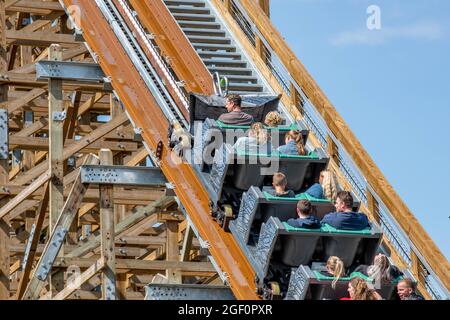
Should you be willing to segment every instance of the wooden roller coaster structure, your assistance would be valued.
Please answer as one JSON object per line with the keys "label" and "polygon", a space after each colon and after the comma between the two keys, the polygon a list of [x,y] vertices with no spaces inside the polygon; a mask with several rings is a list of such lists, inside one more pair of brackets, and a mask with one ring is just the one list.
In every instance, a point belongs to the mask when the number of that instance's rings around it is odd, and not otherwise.
{"label": "wooden roller coaster structure", "polygon": [[[144,299],[144,287],[153,281],[174,284],[228,285],[237,299],[258,299],[252,268],[232,236],[212,221],[207,193],[190,165],[178,161],[170,151],[167,139],[169,122],[121,43],[113,33],[114,24],[103,17],[94,0],[0,0],[0,182],[0,299]],[[207,0],[274,93],[283,93],[282,102],[294,119],[308,118],[308,104],[314,106],[325,127],[310,134],[313,145],[325,147],[330,157],[329,167],[336,173],[341,186],[354,191],[355,185],[343,160],[344,154],[366,182],[361,208],[376,224],[385,225],[386,211],[408,240],[407,247],[401,247],[393,235],[385,234],[382,244],[398,267],[410,269],[417,281],[419,291],[429,299],[438,297],[430,287],[430,277],[439,282],[445,297],[450,289],[450,264],[389,183],[342,118],[270,21],[269,0]],[[209,95],[214,93],[211,74],[168,9],[167,2],[160,0],[130,0],[126,3],[134,9],[148,37],[139,37],[139,29],[120,5],[121,0],[111,0],[117,7],[148,59],[157,66],[157,58],[146,45],[146,39],[156,46],[168,69],[160,64],[156,71],[166,84],[175,78],[176,86],[166,86],[176,105],[183,105],[183,95],[193,92]],[[123,179],[99,181],[88,175],[83,167],[93,168],[100,175],[114,166],[121,166],[114,172],[135,174],[137,183],[130,185]],[[290,77],[287,84],[276,77],[271,61],[275,56],[280,61]],[[153,178],[146,181],[138,180],[139,170]],[[60,251],[52,252],[50,245],[59,241]],[[180,114],[189,120],[187,108],[180,108]],[[148,163],[156,166],[148,170]]]}

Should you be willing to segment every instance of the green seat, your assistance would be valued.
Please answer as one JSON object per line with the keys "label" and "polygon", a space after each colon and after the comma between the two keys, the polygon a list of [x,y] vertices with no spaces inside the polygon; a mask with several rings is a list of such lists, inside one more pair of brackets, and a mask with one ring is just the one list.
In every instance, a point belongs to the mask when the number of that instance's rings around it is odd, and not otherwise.
{"label": "green seat", "polygon": [[[216,121],[218,127],[223,130],[230,129],[241,129],[246,130],[250,129],[250,126],[236,125],[234,125],[226,124],[219,120]],[[268,130],[288,131],[293,130],[298,130],[300,129],[296,123],[292,123],[292,124],[288,126],[276,127],[271,127],[264,125],[264,128]]]}
{"label": "green seat", "polygon": [[343,230],[337,229],[327,224],[325,224],[324,227],[326,228],[327,232],[331,233],[350,234],[369,235],[373,234],[372,233],[372,229],[370,227],[362,230]]}
{"label": "green seat", "polygon": [[[360,277],[361,278],[367,282],[372,283],[373,281],[373,279],[359,272],[353,272],[348,276],[339,278],[338,281],[350,281],[354,278],[356,277]],[[313,271],[314,274],[317,280],[322,281],[327,281],[331,280],[331,281],[335,280],[335,277],[332,277],[324,275],[318,271]]]}
{"label": "green seat", "polygon": [[273,151],[273,152],[269,154],[265,153],[248,153],[241,150],[237,150],[236,149],[235,154],[240,157],[250,157],[267,158],[271,158],[292,159],[309,159],[314,160],[319,158],[316,152],[310,152],[309,155],[294,155],[284,154],[277,151]]}
{"label": "green seat", "polygon": [[371,227],[363,230],[358,231],[350,230],[339,230],[327,224],[322,225],[320,229],[312,229],[298,228],[290,226],[287,222],[283,222],[284,228],[285,226],[286,231],[291,232],[299,231],[304,232],[312,231],[319,232],[328,233],[349,234],[371,235],[372,233]]}
{"label": "green seat", "polygon": [[322,225],[321,228],[314,229],[300,228],[294,227],[290,225],[286,222],[282,222],[285,229],[289,232],[321,232],[326,233],[327,231]]}

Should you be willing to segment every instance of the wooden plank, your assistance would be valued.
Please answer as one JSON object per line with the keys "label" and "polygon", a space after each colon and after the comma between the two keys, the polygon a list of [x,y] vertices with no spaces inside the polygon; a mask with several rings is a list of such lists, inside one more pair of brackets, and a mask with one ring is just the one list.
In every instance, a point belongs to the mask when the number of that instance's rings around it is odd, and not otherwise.
{"label": "wooden plank", "polygon": [[12,0],[8,0],[7,5],[8,10],[14,11],[16,7],[18,7],[23,8],[28,10],[33,9],[37,9],[53,11],[59,11],[64,12],[64,10],[57,0],[56,2],[46,1],[24,0],[18,0],[20,1]]}
{"label": "wooden plank", "polygon": [[155,40],[157,44],[161,49],[163,56],[170,56],[170,64],[179,79],[183,79],[186,83],[186,90],[194,92],[201,92],[208,95],[214,94],[211,74],[206,67],[168,9],[163,1],[149,1],[131,0],[130,2],[133,8],[138,14],[142,24],[145,28],[156,36]]}
{"label": "wooden plank", "polygon": [[183,243],[182,250],[180,256],[180,261],[188,261],[189,259],[190,251],[192,247],[192,243],[194,236],[194,232],[191,226],[188,224],[186,228]]}
{"label": "wooden plank", "polygon": [[23,129],[15,134],[13,135],[16,137],[27,137],[31,135],[48,126],[48,122],[47,118],[44,117],[40,117],[39,119],[32,124],[23,128]]}
{"label": "wooden plank", "polygon": [[264,13],[269,17],[270,17],[270,0],[258,0],[259,5]]}
{"label": "wooden plank", "polygon": [[[194,272],[203,273],[215,273],[216,271],[210,262],[195,262],[191,261],[187,262],[175,261],[153,260],[123,259],[116,259],[116,269],[121,272],[124,270],[147,271],[152,271],[156,272],[160,271],[164,271],[168,269],[177,269],[184,273],[196,273]],[[69,258],[65,257],[65,259],[59,258],[55,261],[54,266],[56,268],[67,268],[72,265],[76,265],[83,269],[92,265],[96,258]]]}
{"label": "wooden plank", "polygon": [[[90,134],[85,136],[79,141],[66,147],[63,153],[63,160],[66,160],[74,154],[78,152],[87,146],[93,143],[102,137],[106,134],[112,131],[129,120],[124,112],[124,115],[120,115],[109,122],[101,126]],[[45,161],[40,164],[36,166],[14,180],[14,184],[21,185],[26,183],[30,180],[34,179],[44,172],[48,167],[48,161]]]}
{"label": "wooden plank", "polygon": [[72,280],[76,283],[76,285],[72,284],[73,285],[70,284],[60,292],[58,294],[54,296],[52,300],[63,300],[65,299],[69,296],[76,290],[84,283],[93,277],[97,272],[101,271],[105,268],[106,262],[104,257],[101,257],[97,262],[90,267],[78,277],[80,278]]}
{"label": "wooden plank", "polygon": [[[49,151],[50,139],[46,138],[36,137],[24,137],[13,135],[9,140],[9,146],[11,151],[15,149],[29,150],[38,151]],[[93,153],[98,151],[99,149],[106,148],[116,152],[118,151],[129,152],[133,152],[138,150],[138,145],[136,142],[110,141],[105,141],[103,140],[94,142],[81,150],[85,153]],[[78,140],[68,139],[66,141],[67,145],[75,144]]]}
{"label": "wooden plank", "polygon": [[[174,221],[166,221],[167,230],[166,231],[167,235],[166,256],[166,261],[171,261],[180,260],[179,254],[178,237],[178,222]],[[182,283],[182,279],[181,274],[178,269],[174,269],[170,268],[171,269],[167,269],[167,275],[169,283],[180,284]]]}
{"label": "wooden plank", "polygon": [[105,95],[105,93],[103,92],[97,92],[88,100],[79,107],[77,114],[77,116],[81,116],[82,115],[91,108],[92,108],[93,105],[102,99]]}
{"label": "wooden plank", "polygon": [[[100,200],[99,204],[100,212],[100,227],[101,249],[101,255],[106,264],[104,269],[102,271],[102,300],[115,300],[117,295],[116,290],[115,263],[114,240],[115,242],[114,219],[114,187],[111,185],[99,185]],[[113,155],[110,149],[102,149],[99,154],[100,162],[101,165],[113,165]]]}
{"label": "wooden plank", "polygon": [[24,32],[21,30],[6,30],[7,41],[8,45],[23,45],[41,47],[47,47],[53,44],[57,43],[62,46],[65,45],[72,45],[80,43],[74,39],[76,38],[72,35],[60,34],[40,31],[30,32]]}
{"label": "wooden plank", "polygon": [[35,88],[25,94],[18,99],[11,101],[0,103],[0,107],[4,107],[7,108],[9,113],[11,113],[22,107],[28,103],[41,96],[46,93],[46,90],[39,88]]}
{"label": "wooden plank", "polygon": [[26,200],[24,201],[14,209],[9,212],[6,219],[10,220],[8,221],[13,221],[14,219],[18,219],[22,215],[28,210],[31,210],[38,207],[40,202],[40,198],[39,200]]}
{"label": "wooden plank", "polygon": [[16,293],[16,299],[18,300],[22,299],[27,283],[28,283],[34,260],[37,248],[39,241],[42,228],[44,221],[49,199],[49,185],[50,184],[46,183],[42,200],[36,214],[35,231],[33,237],[27,241],[31,241],[30,251],[28,256],[27,261],[22,271],[22,275]]}
{"label": "wooden plank", "polygon": [[329,134],[328,133],[326,137],[327,145],[327,152],[330,157],[336,164],[339,168],[339,150],[337,145]]}
{"label": "wooden plank", "polygon": [[[17,52],[19,48],[18,46],[14,45],[13,45],[10,49],[9,61],[7,70],[11,70],[14,69],[15,62],[16,60]],[[27,17],[28,14],[24,13],[17,13],[17,19],[14,26],[16,30],[21,29],[23,19]]]}
{"label": "wooden plank", "polygon": [[[140,208],[136,209],[133,213],[128,216],[116,226],[115,231],[115,238],[120,237],[121,234],[140,221],[141,221],[147,217],[155,214],[164,209],[175,201],[172,197],[163,196],[157,201],[147,206]],[[101,241],[99,235],[91,235],[85,244],[82,245],[78,248],[66,255],[67,258],[74,257],[79,257],[84,255],[89,252],[93,251],[100,246]]]}
{"label": "wooden plank", "polygon": [[49,181],[51,177],[51,172],[47,171],[31,184],[28,186],[20,193],[0,209],[0,219],[2,219],[12,210],[18,206],[21,202],[25,200],[32,194],[48,181]]}
{"label": "wooden plank", "polygon": [[68,118],[66,122],[65,121],[64,134],[65,139],[73,139],[76,127],[76,124],[78,117],[77,117],[81,99],[82,95],[83,94],[79,91],[75,91],[77,92],[74,92],[72,97],[68,114]]}

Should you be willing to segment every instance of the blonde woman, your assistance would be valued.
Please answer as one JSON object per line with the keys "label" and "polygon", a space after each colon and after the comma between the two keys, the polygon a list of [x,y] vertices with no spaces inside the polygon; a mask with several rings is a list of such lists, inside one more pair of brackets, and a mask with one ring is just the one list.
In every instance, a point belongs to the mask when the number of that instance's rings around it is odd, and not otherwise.
{"label": "blonde woman", "polygon": [[265,153],[269,154],[272,152],[272,148],[269,135],[267,129],[265,129],[263,123],[257,122],[252,124],[250,129],[248,133],[248,137],[242,137],[238,139],[234,146],[234,149],[248,153]]}
{"label": "blonde woman", "polygon": [[384,284],[389,284],[403,274],[395,265],[391,265],[387,257],[384,254],[380,253],[375,256],[375,257],[372,265],[361,265],[356,268],[354,272],[359,272],[365,275],[374,279],[377,283]]}
{"label": "blonde woman", "polygon": [[304,145],[303,138],[301,134],[302,133],[297,130],[291,130],[285,134],[285,145],[279,147],[278,150],[281,154],[282,153],[290,155],[306,155],[307,153]]}
{"label": "blonde woman", "polygon": [[334,277],[334,279],[332,283],[332,288],[335,289],[337,281],[344,276],[345,272],[344,264],[342,260],[339,257],[335,256],[330,256],[328,260],[326,265],[327,271],[322,271],[321,273],[326,276],[330,277]]}
{"label": "blonde woman", "polygon": [[366,281],[359,277],[355,277],[349,282],[348,291],[350,298],[341,298],[341,300],[382,300],[381,296],[373,289],[372,290],[366,282]]}
{"label": "blonde woman", "polygon": [[283,119],[280,114],[276,111],[272,111],[267,114],[265,118],[264,124],[269,127],[273,127],[275,128],[282,124],[283,123]]}
{"label": "blonde woman", "polygon": [[333,202],[336,200],[338,189],[335,177],[333,173],[329,170],[325,170],[320,173],[319,179],[319,183],[314,184],[307,190],[304,192],[317,199],[328,199]]}

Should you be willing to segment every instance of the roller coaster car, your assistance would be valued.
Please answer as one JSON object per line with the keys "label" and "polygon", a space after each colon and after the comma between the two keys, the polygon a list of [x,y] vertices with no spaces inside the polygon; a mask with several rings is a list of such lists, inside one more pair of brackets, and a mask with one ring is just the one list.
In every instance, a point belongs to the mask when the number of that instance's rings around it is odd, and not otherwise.
{"label": "roller coaster car", "polygon": [[[237,215],[239,209],[242,192],[248,190],[252,185],[259,186],[265,184],[270,185],[273,173],[277,171],[283,172],[291,177],[288,187],[298,191],[304,183],[310,184],[314,183],[321,170],[325,168],[329,160],[322,149],[317,149],[308,156],[289,156],[277,154],[265,154],[251,155],[234,152],[231,146],[238,137],[234,134],[239,130],[243,135],[249,127],[229,126],[222,124],[216,120],[220,115],[226,112],[225,105],[226,99],[220,96],[206,96],[191,94],[190,113],[190,134],[195,137],[191,157],[193,167],[202,181],[212,200],[216,205],[212,211],[212,215],[218,218],[221,224],[227,225],[228,221]],[[243,96],[243,110],[254,117],[255,121],[263,121],[267,113],[277,109],[280,96],[264,96]],[[284,140],[284,133],[294,128],[301,131],[306,141],[309,131],[300,123],[296,124],[272,128],[272,138],[277,140],[273,145],[278,145],[280,139]],[[232,213],[223,209],[223,205],[232,205]],[[224,143],[224,135],[226,140],[230,139],[231,143]]]}
{"label": "roller coaster car", "polygon": [[[236,235],[247,245],[252,235],[259,235],[261,224],[267,222],[270,217],[276,217],[281,221],[286,221],[291,218],[297,218],[297,214],[296,210],[298,201],[302,199],[310,200],[312,207],[312,213],[320,220],[327,214],[335,211],[334,205],[331,201],[324,199],[316,199],[305,193],[297,194],[295,198],[277,197],[273,196],[268,192],[269,188],[263,188],[263,190],[257,187],[252,186],[248,191],[243,194],[238,214],[237,219],[231,222],[235,227],[235,229],[239,229],[239,234]],[[352,211],[357,212],[359,209],[360,203],[355,200]]]}
{"label": "roller coaster car", "polygon": [[[202,133],[207,133],[202,138],[204,146],[209,145],[207,144],[213,145],[215,141],[225,142],[232,145],[236,142],[238,138],[247,136],[251,126],[233,125],[226,124],[218,120],[208,118],[204,121],[203,126],[206,126],[206,130],[203,130]],[[285,137],[288,132],[294,130],[301,132],[303,143],[306,144],[308,140],[309,132],[305,125],[302,121],[298,121],[289,125],[280,125],[276,127],[265,127],[268,131],[271,138],[271,143],[274,148],[285,144]]]}
{"label": "roller coaster car", "polygon": [[[224,97],[215,95],[211,96],[206,96],[198,94],[190,94],[190,114],[191,134],[195,135],[193,123],[203,122],[207,119],[212,119],[216,120],[223,114],[228,113],[225,107],[226,103],[226,98]],[[277,110],[281,95],[277,96],[263,95],[247,95],[242,97],[242,109],[244,112],[253,116],[255,122],[264,122],[267,113]]]}
{"label": "roller coaster car", "polygon": [[[333,277],[328,277],[315,270],[311,270],[310,266],[302,265],[292,271],[285,299],[288,300],[337,300],[343,297],[348,297],[348,283],[355,277],[360,277],[374,287],[383,299],[388,300],[395,300],[399,298],[395,290],[398,281],[404,277],[413,278],[409,271],[405,270],[403,275],[389,283],[377,284],[375,280],[357,272],[353,272],[347,277],[340,278],[336,283],[335,288],[332,287]],[[270,286],[268,284],[265,290],[270,290]]]}
{"label": "roller coaster car", "polygon": [[381,241],[382,233],[377,226],[371,224],[370,228],[358,231],[337,230],[326,224],[319,229],[308,229],[294,228],[274,217],[270,217],[267,222],[262,224],[258,239],[247,244],[242,236],[245,232],[238,223],[230,222],[230,229],[241,248],[248,258],[257,276],[257,285],[262,293],[267,283],[273,281],[285,283],[290,275],[290,270],[301,265],[309,265],[315,261],[324,262],[331,256],[339,256],[347,269],[361,264],[371,264]]}

